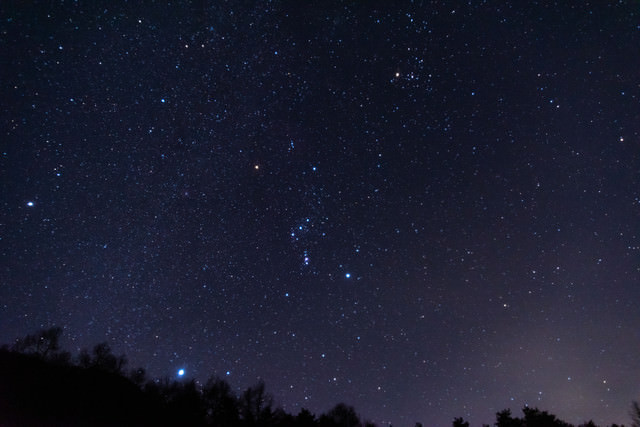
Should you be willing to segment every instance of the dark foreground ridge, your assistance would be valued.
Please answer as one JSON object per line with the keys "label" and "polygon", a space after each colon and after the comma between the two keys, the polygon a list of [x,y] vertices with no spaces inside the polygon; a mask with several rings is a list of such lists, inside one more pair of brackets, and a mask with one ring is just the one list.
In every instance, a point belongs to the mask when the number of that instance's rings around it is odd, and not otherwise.
{"label": "dark foreground ridge", "polygon": [[[193,380],[173,381],[168,379],[148,380],[143,369],[126,370],[126,357],[113,355],[107,343],[96,345],[91,352],[84,350],[74,359],[69,352],[61,351],[58,343],[63,329],[51,328],[26,337],[0,349],[0,426],[205,426],[344,427],[374,426],[362,420],[353,407],[340,403],[328,412],[317,417],[306,409],[294,416],[277,407],[261,382],[237,396],[226,381],[211,377],[203,387]],[[573,427],[569,423],[559,420],[553,415],[535,408],[524,407],[522,418],[513,417],[508,409],[497,413],[495,427]],[[640,408],[637,402],[632,402],[631,427],[640,427]],[[470,427],[468,423],[460,417],[453,420],[453,427]],[[592,421],[578,427],[596,427]]]}

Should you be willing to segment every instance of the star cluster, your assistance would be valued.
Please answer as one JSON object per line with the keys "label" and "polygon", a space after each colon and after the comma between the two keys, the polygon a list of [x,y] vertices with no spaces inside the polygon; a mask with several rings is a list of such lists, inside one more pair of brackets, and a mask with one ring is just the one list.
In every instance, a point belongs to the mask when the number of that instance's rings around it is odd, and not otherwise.
{"label": "star cluster", "polygon": [[1,75],[0,246],[0,341],[7,342],[49,325],[63,326],[67,347],[74,351],[104,341],[155,376],[184,375],[203,381],[216,374],[240,389],[263,379],[279,404],[295,414],[303,406],[318,414],[343,400],[380,425],[447,425],[459,415],[476,424],[492,420],[495,412],[528,404],[544,408],[571,422],[627,423],[627,405],[640,397],[640,371],[637,363],[640,285],[640,15],[633,1],[574,4],[463,2],[317,2],[309,4],[265,1],[138,3],[35,2],[0,6]]}

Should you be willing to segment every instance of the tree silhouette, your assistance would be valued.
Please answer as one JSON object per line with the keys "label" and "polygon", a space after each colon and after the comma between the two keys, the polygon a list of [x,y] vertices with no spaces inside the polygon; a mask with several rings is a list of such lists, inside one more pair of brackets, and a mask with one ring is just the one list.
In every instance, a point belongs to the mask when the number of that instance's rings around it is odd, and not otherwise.
{"label": "tree silhouette", "polygon": [[266,393],[264,383],[262,380],[254,386],[247,389],[242,395],[239,402],[240,412],[241,417],[245,425],[251,426],[258,425],[266,425],[271,418],[273,401],[272,397]]}
{"label": "tree silhouette", "polygon": [[201,396],[194,380],[188,381],[173,381],[169,389],[168,402],[172,414],[175,414],[171,424],[172,425],[194,426],[203,424],[206,416],[206,411],[203,406]]}
{"label": "tree silhouette", "polygon": [[360,420],[354,408],[343,403],[339,403],[326,414],[321,416],[319,421],[321,426],[351,427],[356,427],[360,426]]}
{"label": "tree silhouette", "polygon": [[496,427],[523,427],[522,420],[512,417],[510,409],[506,409],[501,411],[496,414],[496,424],[495,422]]}
{"label": "tree silhouette", "polygon": [[297,426],[302,427],[312,427],[317,425],[317,423],[315,415],[311,413],[307,408],[303,408],[296,417],[296,421],[295,422]]}
{"label": "tree silhouette", "polygon": [[230,385],[225,381],[219,378],[210,378],[203,389],[202,394],[206,415],[206,420],[208,424],[223,427],[234,426],[238,424],[239,418],[239,411],[237,399],[232,393]]}
{"label": "tree silhouette", "polygon": [[296,422],[296,417],[288,413],[282,408],[276,408],[272,415],[270,425],[276,427],[297,427]]}
{"label": "tree silhouette", "polygon": [[524,425],[527,427],[569,427],[569,424],[556,418],[556,416],[549,413],[545,411],[541,411],[537,408],[523,407],[524,419]]}
{"label": "tree silhouette", "polygon": [[631,410],[630,415],[632,420],[631,427],[640,427],[640,405],[637,401],[633,401]]}
{"label": "tree silhouette", "polygon": [[113,355],[110,346],[105,342],[95,345],[91,354],[85,349],[81,350],[78,360],[79,360],[79,365],[84,368],[91,368],[117,374],[122,374],[127,362],[125,355],[117,356]]}
{"label": "tree silhouette", "polygon": [[147,379],[145,369],[140,367],[135,369],[134,369],[130,372],[129,377],[133,383],[141,387],[143,386]]}
{"label": "tree silhouette", "polygon": [[61,327],[52,327],[52,328],[40,330],[37,333],[28,335],[21,339],[16,340],[15,344],[13,345],[12,350],[24,354],[31,354],[46,359],[52,356],[60,350],[60,346],[59,342],[63,331]]}
{"label": "tree silhouette", "polygon": [[558,419],[555,415],[551,414],[546,411],[542,411],[537,408],[532,408],[525,406],[522,410],[525,418],[516,418],[511,416],[511,411],[506,409],[496,414],[496,421],[495,425],[498,427],[570,427],[572,425]]}
{"label": "tree silhouette", "polygon": [[469,427],[469,422],[466,422],[462,417],[458,417],[453,420],[453,427]]}

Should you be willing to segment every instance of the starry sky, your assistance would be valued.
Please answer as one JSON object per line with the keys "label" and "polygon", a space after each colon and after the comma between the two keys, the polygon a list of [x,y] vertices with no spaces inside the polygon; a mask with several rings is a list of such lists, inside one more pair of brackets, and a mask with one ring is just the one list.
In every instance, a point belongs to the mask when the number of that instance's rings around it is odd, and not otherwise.
{"label": "starry sky", "polygon": [[459,415],[476,424],[493,422],[495,412],[510,407],[515,414],[526,404],[548,410],[569,422],[628,423],[629,402],[640,399],[640,9],[638,1],[548,2],[474,1],[193,1],[170,2],[82,1],[1,2],[0,9],[0,256],[0,343],[55,325],[64,327],[64,346],[73,352],[103,341],[154,376],[176,376],[179,370],[201,381],[218,374],[240,390],[263,378],[275,401],[294,414],[304,407],[320,414],[342,400],[379,425],[449,425]]}

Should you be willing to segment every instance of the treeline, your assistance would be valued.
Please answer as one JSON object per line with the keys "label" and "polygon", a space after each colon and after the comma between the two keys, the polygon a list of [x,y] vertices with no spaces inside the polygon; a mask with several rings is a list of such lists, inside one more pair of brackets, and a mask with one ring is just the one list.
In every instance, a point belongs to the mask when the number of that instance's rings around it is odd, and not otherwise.
{"label": "treeline", "polygon": [[144,426],[297,427],[374,426],[361,420],[353,407],[341,403],[318,417],[304,408],[294,416],[275,406],[273,399],[267,392],[264,383],[260,382],[237,395],[225,380],[211,377],[203,386],[192,380],[149,379],[142,368],[127,370],[127,357],[114,355],[107,343],[98,344],[90,351],[83,349],[76,358],[60,348],[61,328],[50,328],[17,340],[13,345],[0,347],[0,425],[31,426]]}
{"label": "treeline", "polygon": [[[127,370],[127,357],[114,355],[106,342],[96,345],[91,351],[83,350],[75,357],[60,348],[61,328],[52,328],[18,339],[13,345],[0,347],[0,426],[176,426],[263,427],[359,427],[375,425],[361,419],[353,407],[340,403],[326,413],[317,416],[305,409],[294,415],[276,406],[262,381],[237,395],[225,380],[213,377],[202,386],[193,380],[148,379],[142,368]],[[512,416],[508,409],[497,413],[495,427],[574,427],[544,411],[525,407],[522,418]],[[640,409],[634,401],[631,427],[640,427]],[[453,422],[453,427],[469,427],[469,423],[457,417]],[[592,421],[578,427],[597,427]]]}
{"label": "treeline", "polygon": [[[573,425],[559,419],[554,415],[542,410],[525,406],[522,410],[524,417],[514,417],[509,409],[502,410],[496,414],[496,420],[494,425],[497,427],[574,427]],[[636,402],[633,402],[631,415],[633,420],[631,427],[640,427],[640,408]],[[453,427],[469,427],[469,423],[462,418],[456,418],[453,422]],[[598,427],[593,421],[589,421],[577,426],[579,427]],[[609,427],[626,427],[623,425],[613,424]],[[483,427],[489,427],[489,424],[483,424]]]}

